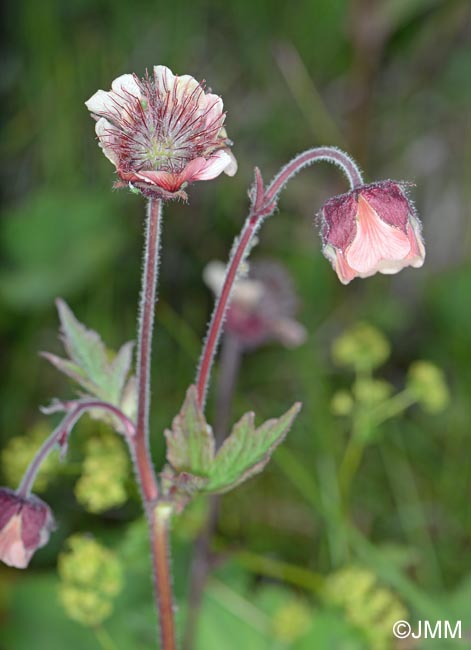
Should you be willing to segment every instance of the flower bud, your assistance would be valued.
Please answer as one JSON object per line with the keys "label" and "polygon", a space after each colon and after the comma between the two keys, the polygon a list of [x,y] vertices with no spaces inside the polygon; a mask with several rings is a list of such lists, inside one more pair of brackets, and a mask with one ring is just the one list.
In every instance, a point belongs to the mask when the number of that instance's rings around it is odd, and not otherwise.
{"label": "flower bud", "polygon": [[330,199],[323,207],[321,213],[321,232],[323,243],[323,253],[331,262],[341,282],[347,284],[356,277],[368,277],[378,272],[386,274],[396,273],[406,266],[421,267],[424,261],[425,253],[421,231],[421,226],[412,203],[408,199],[405,192],[405,184],[393,181],[383,181],[360,186],[347,193]]}
{"label": "flower bud", "polygon": [[54,527],[54,520],[50,508],[40,499],[33,495],[24,498],[8,488],[0,488],[0,558],[5,564],[18,568],[26,568],[34,552],[48,542],[51,531]]}

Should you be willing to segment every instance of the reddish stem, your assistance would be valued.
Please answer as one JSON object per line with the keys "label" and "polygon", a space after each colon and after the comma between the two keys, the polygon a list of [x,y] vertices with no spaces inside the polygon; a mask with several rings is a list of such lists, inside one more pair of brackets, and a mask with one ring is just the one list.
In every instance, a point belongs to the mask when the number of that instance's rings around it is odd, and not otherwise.
{"label": "reddish stem", "polygon": [[136,434],[134,440],[134,460],[141,485],[144,505],[148,520],[153,569],[155,581],[155,594],[160,626],[161,650],[175,650],[176,646],[171,575],[169,560],[169,547],[168,532],[171,513],[170,505],[158,500],[159,494],[157,481],[149,450],[149,415],[150,393],[150,374],[152,341],[158,272],[158,265],[162,209],[161,200],[149,199],[140,308],[137,360],[137,380],[138,400]]}
{"label": "reddish stem", "polygon": [[150,199],[148,207],[148,216],[146,228],[146,234],[140,308],[137,368],[137,390],[138,400],[136,430],[134,449],[137,471],[145,501],[149,503],[155,503],[158,497],[158,487],[149,452],[149,414],[150,392],[150,371],[151,355],[157,281],[158,275],[158,257],[160,241],[160,233],[162,205],[160,200]]}
{"label": "reddish stem", "polygon": [[74,425],[83,413],[92,409],[101,409],[109,412],[120,419],[125,428],[128,441],[132,445],[132,437],[135,431],[134,425],[129,418],[116,407],[111,404],[97,400],[84,400],[77,402],[70,402],[61,404],[46,411],[51,412],[59,409],[63,410],[68,409],[67,414],[56,428],[45,441],[34,457],[25,473],[17,491],[20,496],[27,497],[30,493],[34,484],[37,474],[42,463],[57,444],[66,445],[67,439]]}
{"label": "reddish stem", "polygon": [[231,293],[236,280],[239,267],[249,252],[251,240],[265,218],[272,215],[275,210],[279,194],[289,180],[303,168],[317,161],[326,161],[335,164],[340,167],[347,177],[352,189],[364,183],[361,173],[352,159],[339,149],[332,147],[320,147],[309,150],[298,155],[277,174],[268,188],[264,189],[260,172],[256,169],[256,178],[250,213],[243,227],[240,237],[236,242],[234,252],[229,262],[222,290],[217,300],[216,307],[210,322],[208,334],[204,345],[197,376],[197,387],[199,406],[204,407],[210,375],[218,342],[221,334],[225,315],[228,307]]}
{"label": "reddish stem", "polygon": [[152,557],[156,591],[160,621],[160,637],[162,650],[176,650],[176,639],[174,621],[174,613],[172,581],[169,552],[169,530],[171,515],[171,505],[161,501],[155,508],[150,508],[148,512],[149,529],[151,541]]}

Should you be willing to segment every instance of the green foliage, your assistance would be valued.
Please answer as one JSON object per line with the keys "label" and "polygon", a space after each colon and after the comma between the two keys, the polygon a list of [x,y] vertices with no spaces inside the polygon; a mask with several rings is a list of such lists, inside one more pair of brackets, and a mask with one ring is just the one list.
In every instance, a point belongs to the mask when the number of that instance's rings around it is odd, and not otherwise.
{"label": "green foliage", "polygon": [[[71,378],[91,396],[98,398],[118,407],[123,408],[128,416],[134,416],[135,402],[129,395],[134,386],[134,380],[128,377],[131,369],[133,342],[125,343],[118,352],[114,353],[106,349],[101,339],[97,333],[87,328],[77,320],[68,306],[61,300],[57,300],[57,304],[61,325],[62,338],[65,350],[69,357],[65,359],[44,351],[43,356],[62,372]],[[95,416],[108,422],[114,419],[109,415],[97,410]],[[116,427],[119,431],[120,425],[117,421]]]}
{"label": "green foliage", "polygon": [[[269,461],[274,450],[284,439],[301,407],[298,402],[280,418],[268,420],[257,429],[254,424],[254,413],[246,413],[235,426],[220,449],[215,454],[215,443],[213,434],[198,403],[196,387],[192,386],[187,391],[185,400],[179,414],[174,418],[172,429],[164,431],[167,442],[167,459],[176,475],[174,482],[179,480],[178,475],[184,475],[184,484],[180,478],[179,487],[188,490],[194,489],[210,493],[224,493],[262,471]],[[172,483],[171,475],[165,474],[165,480]]]}
{"label": "green foliage", "polygon": [[26,309],[42,307],[52,302],[57,295],[71,293],[94,279],[123,248],[123,234],[122,225],[116,222],[112,211],[113,199],[104,192],[70,192],[66,193],[56,189],[55,193],[45,190],[30,195],[14,209],[2,214],[3,225],[0,231],[0,243],[3,248],[3,263],[0,269],[0,298],[16,308]]}

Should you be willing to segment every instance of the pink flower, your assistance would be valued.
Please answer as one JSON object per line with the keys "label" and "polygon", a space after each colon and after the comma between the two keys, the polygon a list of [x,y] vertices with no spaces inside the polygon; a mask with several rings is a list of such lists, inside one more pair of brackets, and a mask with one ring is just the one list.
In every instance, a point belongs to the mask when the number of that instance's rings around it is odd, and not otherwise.
{"label": "pink flower", "polygon": [[12,490],[5,488],[0,488],[0,558],[5,564],[18,568],[26,568],[34,552],[48,542],[51,531],[54,527],[54,520],[48,505],[35,496],[22,497]]}
{"label": "pink flower", "polygon": [[230,149],[230,145],[224,125],[223,101],[219,96],[206,92],[202,85],[189,75],[175,76],[166,66],[154,66],[153,75],[140,79],[134,74],[125,74],[115,79],[109,92],[98,90],[85,104],[97,121],[96,130],[100,145],[105,155],[114,165],[121,181],[118,186],[130,184],[147,196],[169,199],[177,197],[186,198],[184,187],[193,181],[214,179],[223,172],[231,176],[237,172],[237,163]]}
{"label": "pink flower", "polygon": [[321,230],[324,254],[331,262],[341,282],[346,285],[355,277],[365,278],[379,272],[386,274],[396,273],[406,266],[421,267],[424,261],[425,253],[420,223],[413,206],[406,196],[404,183],[390,181],[382,181],[376,183],[360,186],[347,193],[330,199],[324,206],[321,212]]}
{"label": "pink flower", "polygon": [[[294,318],[298,304],[296,294],[291,280],[284,268],[278,263],[266,261],[250,263],[248,276],[237,279],[232,291],[230,304],[226,314],[225,331],[233,336],[243,349],[252,349],[272,340],[277,340],[287,347],[296,347],[305,342],[307,336],[305,328]],[[225,267],[221,262],[213,261],[206,268],[204,272],[205,282],[217,296],[221,292],[225,275]]]}

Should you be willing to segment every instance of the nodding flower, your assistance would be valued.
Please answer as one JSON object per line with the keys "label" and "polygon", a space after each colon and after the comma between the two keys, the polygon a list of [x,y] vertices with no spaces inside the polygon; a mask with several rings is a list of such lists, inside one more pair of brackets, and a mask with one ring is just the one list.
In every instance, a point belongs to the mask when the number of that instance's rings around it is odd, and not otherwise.
{"label": "nodding flower", "polygon": [[85,104],[97,121],[95,129],[101,147],[105,155],[115,166],[119,180],[116,186],[123,187],[129,184],[146,196],[153,198],[187,198],[184,188],[193,181],[214,179],[223,172],[231,176],[237,172],[237,162],[230,149],[231,144],[224,126],[225,117],[222,98],[206,91],[204,87],[190,75],[176,76],[166,66],[155,66],[152,74],[140,79],[134,74],[125,74],[114,80],[110,91],[98,90]]}
{"label": "nodding flower", "polygon": [[[237,339],[242,348],[253,349],[271,340],[276,340],[288,347],[296,347],[305,342],[307,335],[306,330],[294,317],[297,309],[298,301],[291,279],[282,265],[269,261],[258,261],[250,264],[247,276],[239,278],[236,282],[231,295],[231,301],[226,315],[225,330]],[[225,275],[225,267],[221,262],[213,261],[204,270],[204,280],[217,296],[222,288]]]}
{"label": "nodding flower", "polygon": [[408,266],[418,268],[424,264],[425,252],[420,223],[414,208],[405,191],[406,184],[387,180],[357,187],[345,194],[332,198],[325,204],[320,213],[324,255],[330,260],[341,282],[347,284],[356,277],[364,278],[379,272],[386,274],[393,274]]}
{"label": "nodding flower", "polygon": [[33,495],[25,497],[18,494],[12,490],[1,487],[0,492],[0,560],[9,566],[26,569],[34,552],[48,542],[51,530],[55,527],[53,516],[50,509],[45,502]]}

